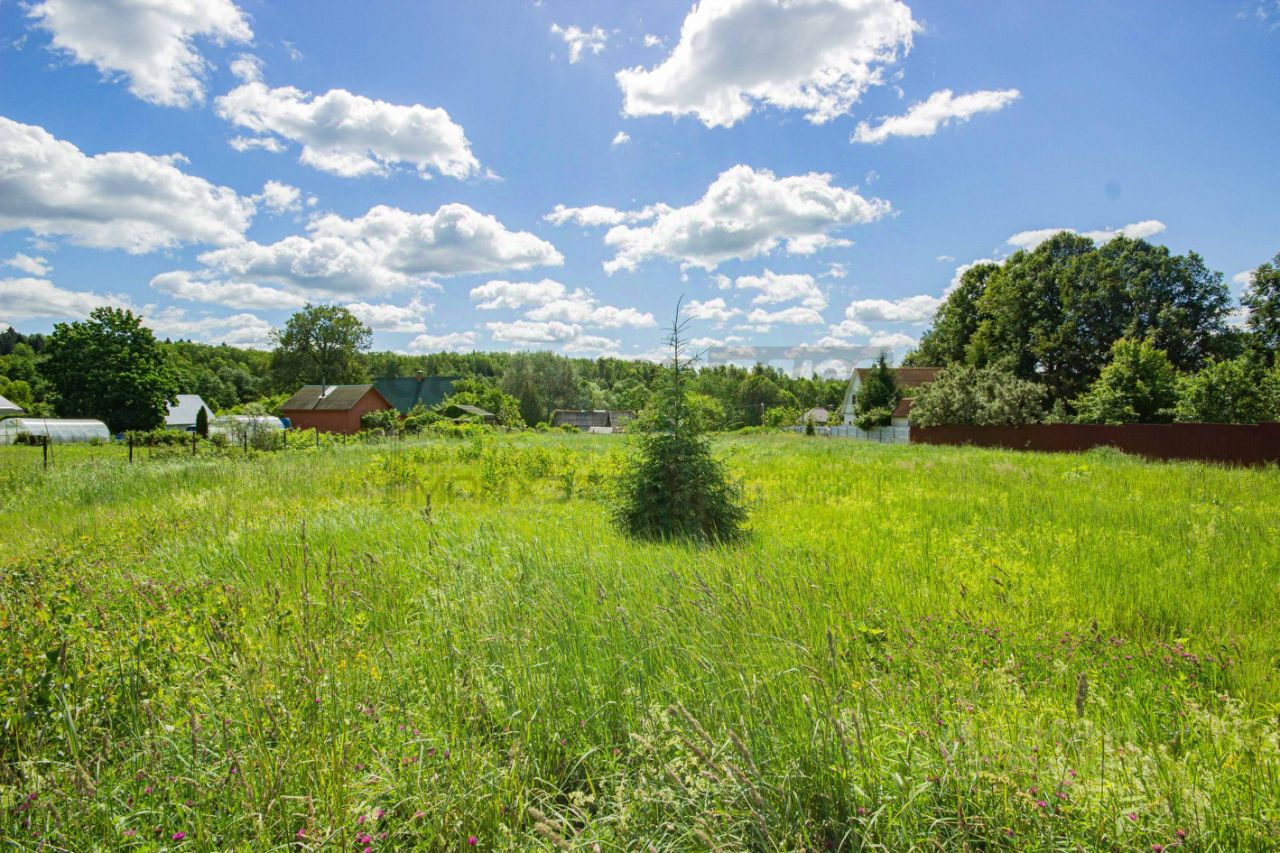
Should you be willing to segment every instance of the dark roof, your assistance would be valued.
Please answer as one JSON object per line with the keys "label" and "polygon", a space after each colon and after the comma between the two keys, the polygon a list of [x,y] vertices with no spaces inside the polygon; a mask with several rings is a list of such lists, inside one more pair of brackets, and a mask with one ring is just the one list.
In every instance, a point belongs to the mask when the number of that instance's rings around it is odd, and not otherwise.
{"label": "dark roof", "polygon": [[913,406],[914,398],[910,397],[905,397],[900,400],[892,413],[891,417],[896,418],[905,418],[909,417],[910,412]]}
{"label": "dark roof", "polygon": [[442,414],[449,415],[455,412],[484,419],[493,419],[496,417],[493,413],[476,406],[464,404],[451,403],[440,410]]}
{"label": "dark roof", "polygon": [[407,414],[419,401],[427,408],[432,408],[442,403],[445,398],[453,393],[453,382],[460,377],[447,377],[425,376],[420,379],[416,377],[400,377],[375,379],[373,385],[401,414]]}
{"label": "dark roof", "polygon": [[[894,374],[895,380],[900,387],[913,388],[932,381],[936,378],[937,374],[942,371],[943,367],[899,367],[897,368],[890,368]],[[864,380],[872,368],[857,368],[856,372],[859,378]]]}
{"label": "dark roof", "polygon": [[347,411],[351,409],[371,391],[378,394],[386,403],[385,397],[372,384],[338,385],[334,386],[308,385],[304,386],[287,400],[281,407],[281,411],[315,410],[320,411]]}
{"label": "dark roof", "polygon": [[556,409],[552,415],[552,426],[572,426],[583,430],[595,427],[621,427],[634,418],[635,412],[628,410],[574,410]]}

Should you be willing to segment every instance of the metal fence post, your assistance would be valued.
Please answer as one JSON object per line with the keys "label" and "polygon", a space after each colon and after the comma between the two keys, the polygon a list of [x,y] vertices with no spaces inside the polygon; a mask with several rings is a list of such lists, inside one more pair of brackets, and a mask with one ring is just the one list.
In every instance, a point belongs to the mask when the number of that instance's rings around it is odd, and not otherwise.
{"label": "metal fence post", "polygon": [[130,465],[134,464],[133,463],[133,441],[131,437],[127,440],[128,448],[128,460]]}
{"label": "metal fence post", "polygon": [[42,441],[43,459],[43,466],[46,471],[48,469],[49,459],[49,436],[44,436]]}

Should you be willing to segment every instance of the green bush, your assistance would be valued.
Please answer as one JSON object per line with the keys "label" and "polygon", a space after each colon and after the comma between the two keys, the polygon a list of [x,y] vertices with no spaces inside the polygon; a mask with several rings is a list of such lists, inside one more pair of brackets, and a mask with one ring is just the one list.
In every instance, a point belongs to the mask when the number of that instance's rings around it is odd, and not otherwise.
{"label": "green bush", "polygon": [[865,431],[890,425],[892,418],[892,409],[887,407],[877,407],[865,410],[860,409],[855,419],[856,426]]}
{"label": "green bush", "polygon": [[1228,361],[1212,362],[1197,373],[1181,379],[1178,386],[1179,399],[1176,408],[1177,421],[1209,423],[1256,423],[1280,420],[1280,369],[1267,370],[1261,363],[1245,356]]}
{"label": "green bush", "polygon": [[1009,425],[1037,423],[1044,419],[1045,390],[1034,383],[1017,378],[1014,374],[997,366],[980,368],[958,364],[943,369],[932,382],[922,387],[916,394],[910,417],[912,425],[925,427],[944,425]]}
{"label": "green bush", "polygon": [[617,502],[613,514],[620,529],[637,538],[664,539],[682,537],[721,541],[740,537],[746,516],[740,486],[730,479],[722,463],[714,456],[700,420],[690,409],[686,385],[693,361],[684,355],[683,330],[678,315],[667,341],[672,349],[672,358],[659,380],[651,416],[637,420],[634,452],[627,458],[617,481]]}
{"label": "green bush", "polygon": [[1172,420],[1178,397],[1178,374],[1167,355],[1149,340],[1133,340],[1122,338],[1113,343],[1110,360],[1089,390],[1074,401],[1078,422],[1115,424],[1132,423],[1165,423]]}

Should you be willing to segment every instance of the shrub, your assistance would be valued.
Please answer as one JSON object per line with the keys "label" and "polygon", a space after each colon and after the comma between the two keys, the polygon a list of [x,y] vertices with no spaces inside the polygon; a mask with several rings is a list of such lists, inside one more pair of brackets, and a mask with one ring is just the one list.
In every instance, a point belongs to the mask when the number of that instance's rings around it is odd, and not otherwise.
{"label": "shrub", "polygon": [[[894,372],[888,363],[887,355],[882,351],[875,363],[865,376],[859,388],[856,399],[856,407],[858,412],[867,412],[885,408],[890,414],[902,398],[902,392],[897,384]],[[876,427],[889,424],[889,417],[885,416],[883,423],[872,424]]]}
{"label": "shrub", "polygon": [[855,421],[856,426],[865,431],[890,425],[892,418],[892,408],[882,406],[864,410],[859,408]]}
{"label": "shrub", "polygon": [[1111,359],[1089,390],[1074,401],[1078,422],[1115,424],[1132,423],[1164,423],[1172,420],[1177,399],[1177,372],[1167,355],[1149,340],[1133,340],[1122,338],[1114,343],[1111,350]]}
{"label": "shrub", "polygon": [[762,426],[774,429],[783,429],[788,428],[799,422],[801,415],[800,410],[792,407],[784,406],[778,406],[767,409],[762,417]]}
{"label": "shrub", "polygon": [[1034,383],[1020,379],[1010,372],[998,366],[980,368],[957,364],[944,369],[935,379],[917,392],[910,417],[912,424],[918,426],[961,425],[1014,425],[1040,422],[1044,417],[1045,390]]}
{"label": "shrub", "polygon": [[662,539],[684,537],[721,541],[739,537],[746,517],[740,486],[730,479],[721,461],[716,459],[698,418],[691,413],[686,388],[693,360],[685,356],[679,311],[667,341],[672,351],[671,361],[659,377],[651,416],[636,421],[635,450],[625,461],[616,486],[618,500],[614,512],[615,520],[624,531],[639,538]]}
{"label": "shrub", "polygon": [[1176,408],[1176,419],[1185,422],[1226,423],[1257,423],[1280,419],[1280,370],[1268,370],[1259,362],[1245,356],[1228,361],[1212,362],[1196,374],[1183,377],[1178,386],[1179,397]]}
{"label": "shrub", "polygon": [[395,409],[384,409],[365,413],[361,417],[361,428],[365,430],[396,434],[400,432],[401,425],[398,413]]}
{"label": "shrub", "polygon": [[812,418],[807,418],[805,422],[805,434],[808,436],[812,436],[816,435],[816,430],[814,422]]}

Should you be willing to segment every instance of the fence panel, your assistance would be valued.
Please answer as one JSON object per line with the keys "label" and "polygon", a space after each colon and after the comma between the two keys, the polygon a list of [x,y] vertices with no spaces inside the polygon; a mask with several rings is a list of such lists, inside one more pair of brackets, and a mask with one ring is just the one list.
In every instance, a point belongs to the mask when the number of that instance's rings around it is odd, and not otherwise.
{"label": "fence panel", "polygon": [[1197,460],[1239,465],[1255,465],[1280,462],[1280,423],[1252,424],[1185,424],[1036,424],[1016,426],[941,426],[912,428],[910,442],[923,444],[964,445],[1055,452],[1078,452],[1101,446],[1112,446],[1125,452],[1152,458]]}

